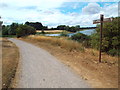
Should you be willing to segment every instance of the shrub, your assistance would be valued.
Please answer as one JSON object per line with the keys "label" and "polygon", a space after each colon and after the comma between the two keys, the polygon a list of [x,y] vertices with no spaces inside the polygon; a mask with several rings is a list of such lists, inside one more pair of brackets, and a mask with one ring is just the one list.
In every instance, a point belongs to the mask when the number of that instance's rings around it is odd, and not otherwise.
{"label": "shrub", "polygon": [[21,25],[17,28],[16,33],[17,37],[25,36],[28,35],[35,34],[36,33],[35,28],[32,27],[27,25]]}
{"label": "shrub", "polygon": [[113,56],[118,55],[120,56],[120,52],[117,51],[119,50],[113,49],[112,49],[108,51],[108,55],[109,54]]}
{"label": "shrub", "polygon": [[[102,41],[102,52],[105,52],[114,56],[115,55],[119,55],[116,53],[120,53],[120,50],[118,51],[120,45],[120,41],[118,40],[120,40],[120,36],[119,27],[118,28],[119,25],[118,20],[120,20],[120,17],[115,17],[117,18],[114,18],[112,22],[108,22],[104,23],[103,27],[103,31],[102,34],[103,32]],[[91,46],[94,48],[98,49],[99,48],[99,44],[100,32],[100,25],[97,25],[98,28],[96,29],[96,33],[92,35],[91,36]]]}
{"label": "shrub", "polygon": [[71,39],[82,43],[85,47],[89,47],[90,45],[90,37],[86,35],[81,33],[76,33],[78,34],[73,34],[75,35],[71,36]]}
{"label": "shrub", "polygon": [[59,35],[62,36],[67,37],[69,35],[67,33],[63,32]]}

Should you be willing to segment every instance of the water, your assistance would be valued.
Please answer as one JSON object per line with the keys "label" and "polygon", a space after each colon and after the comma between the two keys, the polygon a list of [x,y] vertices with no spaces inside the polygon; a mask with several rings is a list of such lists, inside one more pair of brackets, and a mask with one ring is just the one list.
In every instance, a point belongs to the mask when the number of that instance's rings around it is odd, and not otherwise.
{"label": "water", "polygon": [[94,33],[95,33],[96,30],[94,29],[87,29],[89,30],[80,31],[78,32],[82,33],[86,35],[90,35]]}
{"label": "water", "polygon": [[45,36],[60,36],[60,34],[45,34]]}
{"label": "water", "polygon": [[[95,29],[89,29],[87,30],[79,31],[75,33],[71,33],[67,35],[70,37],[75,34],[80,33],[82,33],[86,35],[90,35],[94,33],[95,33]],[[45,34],[45,36],[60,36],[60,34]]]}

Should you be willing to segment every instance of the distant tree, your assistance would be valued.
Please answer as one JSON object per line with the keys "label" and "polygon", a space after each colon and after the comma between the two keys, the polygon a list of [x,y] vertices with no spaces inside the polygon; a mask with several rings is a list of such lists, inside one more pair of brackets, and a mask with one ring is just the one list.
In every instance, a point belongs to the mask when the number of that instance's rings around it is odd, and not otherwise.
{"label": "distant tree", "polygon": [[78,29],[80,29],[80,25],[78,25],[74,26]]}
{"label": "distant tree", "polygon": [[80,30],[80,25],[73,26],[71,27],[64,25],[61,25],[57,26],[57,29],[60,30],[65,30],[71,32],[75,32]]}
{"label": "distant tree", "polygon": [[8,24],[7,26],[3,25],[2,28],[2,35],[8,35],[8,31],[10,30],[10,26]]}
{"label": "distant tree", "polygon": [[43,27],[42,23],[38,22],[27,22],[29,21],[25,22],[25,24],[33,27],[37,30],[42,30],[43,28]]}
{"label": "distant tree", "polygon": [[10,35],[16,35],[16,29],[18,28],[19,24],[17,23],[12,23],[10,26],[8,33]]}
{"label": "distant tree", "polygon": [[58,28],[56,29],[61,30],[65,30],[66,26],[67,25],[60,25],[56,27]]}
{"label": "distant tree", "polygon": [[17,37],[20,37],[28,35],[35,34],[36,32],[35,28],[27,25],[22,25],[22,24],[17,28],[16,33]]}
{"label": "distant tree", "polygon": [[43,26],[42,30],[43,29],[44,30],[48,30],[48,27],[47,26]]}

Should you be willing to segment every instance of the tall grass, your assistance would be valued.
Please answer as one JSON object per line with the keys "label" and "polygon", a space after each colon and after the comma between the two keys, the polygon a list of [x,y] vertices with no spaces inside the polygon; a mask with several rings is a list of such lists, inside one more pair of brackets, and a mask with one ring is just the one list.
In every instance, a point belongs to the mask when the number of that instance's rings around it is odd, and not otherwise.
{"label": "tall grass", "polygon": [[31,35],[27,37],[30,39],[35,40],[36,40],[40,42],[45,42],[56,46],[60,46],[61,48],[71,51],[84,51],[84,47],[79,43],[75,41],[69,40],[62,38],[49,37],[41,36],[37,36]]}

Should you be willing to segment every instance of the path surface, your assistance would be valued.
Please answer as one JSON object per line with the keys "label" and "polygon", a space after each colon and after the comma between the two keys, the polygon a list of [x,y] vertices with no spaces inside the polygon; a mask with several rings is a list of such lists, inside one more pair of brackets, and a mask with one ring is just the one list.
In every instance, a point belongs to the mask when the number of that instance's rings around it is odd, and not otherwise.
{"label": "path surface", "polygon": [[20,79],[18,85],[17,83],[17,88],[89,88],[89,85],[77,75],[75,73],[74,74],[70,68],[63,64],[53,56],[51,54],[44,50],[38,47],[23,41],[15,39],[8,39],[13,42],[19,47],[20,53],[20,64],[21,66],[20,71],[21,71],[20,75]]}

